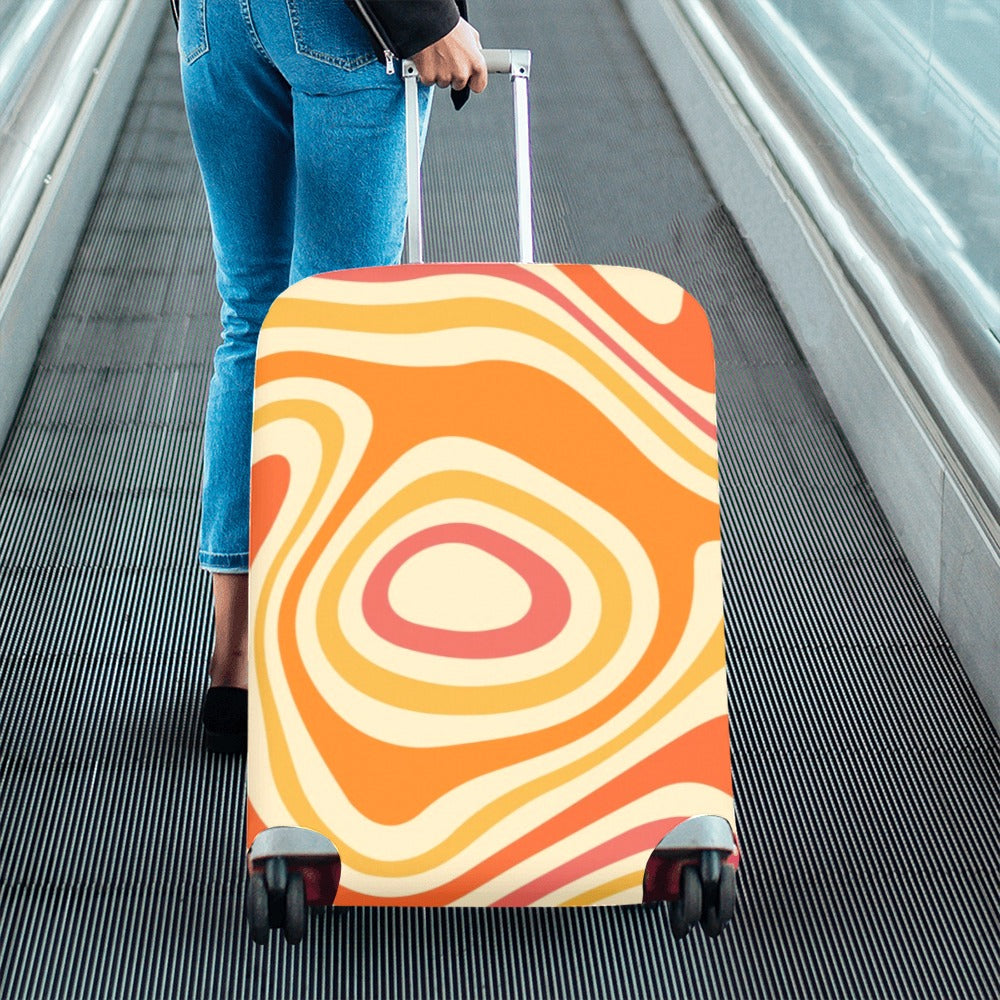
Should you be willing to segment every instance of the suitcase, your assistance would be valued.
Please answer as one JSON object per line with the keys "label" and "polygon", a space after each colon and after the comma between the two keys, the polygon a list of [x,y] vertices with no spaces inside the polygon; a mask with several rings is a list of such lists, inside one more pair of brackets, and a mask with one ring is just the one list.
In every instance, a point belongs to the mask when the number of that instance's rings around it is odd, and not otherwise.
{"label": "suitcase", "polygon": [[[255,383],[251,495],[250,636],[246,910],[253,939],[262,944],[278,926],[292,943],[303,936],[308,905],[483,906],[669,904],[672,930],[680,938],[696,923],[716,936],[732,916],[738,863],[728,742],[712,342],[704,311],[684,290],[662,275],[624,267],[532,263],[527,127],[528,52],[491,50],[487,62],[514,80],[521,258],[519,263],[422,263],[416,116],[410,115],[409,264],[317,275],[297,283],[275,300],[260,334]],[[403,66],[411,109],[417,92],[411,64]]]}

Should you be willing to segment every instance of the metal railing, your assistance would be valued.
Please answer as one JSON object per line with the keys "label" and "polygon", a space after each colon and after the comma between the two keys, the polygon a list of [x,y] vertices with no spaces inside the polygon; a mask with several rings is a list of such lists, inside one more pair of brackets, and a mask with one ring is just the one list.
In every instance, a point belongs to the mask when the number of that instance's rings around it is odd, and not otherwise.
{"label": "metal railing", "polygon": [[0,272],[6,273],[32,215],[52,175],[54,166],[128,0],[35,0],[18,3],[7,0],[0,9],[0,203]]}
{"label": "metal railing", "polygon": [[[992,215],[973,199],[953,198],[957,184],[1000,190],[1000,165],[992,154],[993,117],[978,113],[990,100],[968,101],[973,88],[955,73],[925,71],[924,90],[913,86],[915,35],[897,36],[894,55],[885,37],[893,26],[884,3],[876,12],[848,2],[827,8],[765,0],[674,0],[713,60],[883,331],[884,337],[935,418],[936,431],[946,438],[983,499],[1000,522],[1000,308],[995,241],[980,239],[982,227],[1000,223],[994,194]],[[968,132],[968,151],[979,167],[955,165],[959,151],[922,155],[904,116],[927,118],[932,99],[938,101],[934,120]],[[926,125],[926,145],[939,142],[944,124]],[[841,26],[842,45],[835,24],[817,26],[813,20],[853,17]],[[895,96],[879,104],[890,85]]]}

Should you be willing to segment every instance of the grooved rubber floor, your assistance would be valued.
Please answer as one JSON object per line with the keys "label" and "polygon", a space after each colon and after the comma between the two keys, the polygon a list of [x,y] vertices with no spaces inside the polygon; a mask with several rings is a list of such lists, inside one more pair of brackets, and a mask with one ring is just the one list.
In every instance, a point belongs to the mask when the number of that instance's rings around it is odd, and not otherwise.
{"label": "grooved rubber floor", "polygon": [[[195,566],[201,420],[218,328],[208,225],[181,105],[171,26],[167,17],[0,463],[0,997],[13,998],[495,998],[994,998],[1000,994],[1000,884],[992,846],[1000,825],[1000,743],[907,566],[738,234],[710,190],[617,7],[599,0],[497,1],[476,12],[485,45],[530,44],[537,56],[532,84],[538,259],[630,264],[662,271],[689,289],[707,309],[717,340],[725,575],[734,774],[743,851],[736,922],[714,943],[697,931],[679,944],[671,939],[664,910],[468,911],[362,910],[315,914],[304,946],[253,948],[242,923],[243,766],[202,752],[196,720],[211,636],[208,579]],[[429,250],[432,259],[513,254],[507,162],[506,84],[497,80],[459,116],[440,99],[429,144]]]}

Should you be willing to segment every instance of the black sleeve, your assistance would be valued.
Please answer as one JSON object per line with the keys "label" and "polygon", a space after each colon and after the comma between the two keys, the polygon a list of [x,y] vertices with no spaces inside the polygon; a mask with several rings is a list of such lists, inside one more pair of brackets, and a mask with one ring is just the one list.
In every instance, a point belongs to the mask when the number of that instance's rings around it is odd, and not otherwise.
{"label": "black sleeve", "polygon": [[456,0],[369,0],[370,7],[397,47],[400,57],[408,58],[447,35],[459,22],[460,10]]}

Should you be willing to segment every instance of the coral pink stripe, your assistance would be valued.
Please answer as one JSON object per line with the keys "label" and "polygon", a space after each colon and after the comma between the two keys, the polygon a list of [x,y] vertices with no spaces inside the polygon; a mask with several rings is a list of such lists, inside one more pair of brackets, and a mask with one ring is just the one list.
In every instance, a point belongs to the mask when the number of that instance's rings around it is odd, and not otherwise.
{"label": "coral pink stripe", "polygon": [[671,391],[601,329],[598,325],[562,294],[526,267],[513,264],[414,264],[328,273],[318,276],[332,279],[365,282],[393,282],[434,275],[467,273],[505,278],[533,289],[557,304],[578,321],[618,357],[636,374],[692,423],[713,440],[717,438],[717,428]]}
{"label": "coral pink stripe", "polygon": [[[386,641],[414,651],[435,655],[476,659],[516,655],[542,646],[560,634],[569,619],[571,599],[567,583],[549,563],[516,541],[482,525],[453,523],[437,525],[414,534],[395,546],[376,566],[366,583],[362,599],[363,615],[370,628]],[[520,621],[500,628],[476,631],[458,631],[416,624],[399,616],[390,605],[388,593],[392,579],[403,563],[420,551],[444,543],[459,543],[474,546],[501,560],[523,578],[531,591],[531,605]]]}
{"label": "coral pink stripe", "polygon": [[682,818],[671,818],[646,823],[592,849],[528,883],[491,904],[495,906],[526,906],[574,881],[622,859],[644,850],[651,854],[662,838],[680,822]]}

